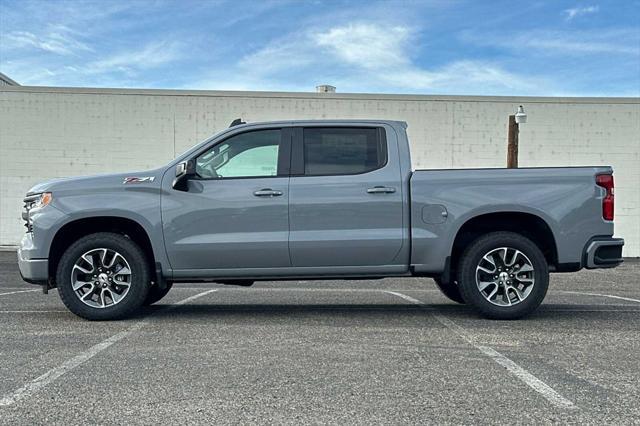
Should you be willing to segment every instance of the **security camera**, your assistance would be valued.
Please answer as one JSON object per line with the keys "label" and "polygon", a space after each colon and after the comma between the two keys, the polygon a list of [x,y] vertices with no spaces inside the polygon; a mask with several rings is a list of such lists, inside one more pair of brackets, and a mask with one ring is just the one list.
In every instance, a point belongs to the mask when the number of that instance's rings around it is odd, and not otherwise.
{"label": "security camera", "polygon": [[526,113],[525,113],[522,105],[520,105],[515,115],[515,120],[517,124],[524,123],[526,123],[527,119],[527,117]]}

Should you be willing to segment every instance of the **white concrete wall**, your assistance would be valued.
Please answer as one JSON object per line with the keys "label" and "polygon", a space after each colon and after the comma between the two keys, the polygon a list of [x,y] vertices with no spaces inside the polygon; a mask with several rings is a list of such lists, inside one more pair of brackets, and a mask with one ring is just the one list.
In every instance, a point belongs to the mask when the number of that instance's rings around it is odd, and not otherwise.
{"label": "white concrete wall", "polygon": [[520,128],[520,166],[611,165],[615,168],[616,190],[616,234],[626,239],[625,256],[640,256],[640,98],[529,98],[370,95],[299,93],[232,92],[14,87],[1,87],[0,93],[0,245],[12,245],[18,242],[23,232],[20,216],[23,195],[33,183],[55,177],[121,171],[134,171],[161,165],[197,142],[226,127],[238,116],[248,121],[313,118],[382,118],[408,121],[415,168],[499,167],[505,165],[507,116],[523,103],[530,120]]}

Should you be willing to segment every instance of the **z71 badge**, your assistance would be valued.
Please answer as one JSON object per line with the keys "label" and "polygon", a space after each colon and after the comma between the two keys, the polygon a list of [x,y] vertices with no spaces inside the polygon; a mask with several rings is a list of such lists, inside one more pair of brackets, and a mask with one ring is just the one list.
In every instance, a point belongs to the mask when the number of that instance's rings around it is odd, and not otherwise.
{"label": "z71 badge", "polygon": [[148,177],[125,177],[123,183],[124,184],[131,184],[142,183],[153,182],[155,178],[156,177],[150,176],[146,176]]}

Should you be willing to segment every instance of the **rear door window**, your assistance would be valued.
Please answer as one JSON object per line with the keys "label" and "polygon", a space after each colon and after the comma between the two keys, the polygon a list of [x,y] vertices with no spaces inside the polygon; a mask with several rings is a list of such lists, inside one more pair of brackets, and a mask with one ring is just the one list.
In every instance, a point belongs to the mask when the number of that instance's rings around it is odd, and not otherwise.
{"label": "rear door window", "polygon": [[346,128],[342,127],[330,128],[313,128],[304,128],[303,135],[304,176],[309,176],[362,174],[383,167],[386,163],[386,145],[381,135],[381,129],[375,128]]}

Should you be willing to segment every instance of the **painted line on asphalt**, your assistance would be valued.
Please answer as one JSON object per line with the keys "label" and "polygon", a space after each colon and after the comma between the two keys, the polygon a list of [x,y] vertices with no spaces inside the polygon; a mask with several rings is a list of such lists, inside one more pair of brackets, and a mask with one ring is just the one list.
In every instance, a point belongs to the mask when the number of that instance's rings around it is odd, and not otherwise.
{"label": "painted line on asphalt", "polygon": [[42,291],[41,289],[36,289],[34,290],[24,290],[9,292],[4,293],[0,293],[0,296],[16,294],[21,293],[31,292]]}
{"label": "painted line on asphalt", "polygon": [[394,291],[388,291],[386,290],[383,292],[394,295],[403,299],[410,302],[411,303],[421,305],[426,305],[423,302],[410,296]]}
{"label": "painted line on asphalt", "polygon": [[162,309],[157,312],[161,312],[160,311],[170,310],[178,306],[186,304],[194,300],[214,292],[218,291],[218,289],[212,289],[199,293],[177,302],[171,305],[169,305]]}
{"label": "painted line on asphalt", "polygon": [[602,297],[615,299],[629,301],[633,302],[640,303],[640,300],[638,299],[631,298],[613,295],[594,293],[586,292],[568,291],[558,290],[555,292],[558,292],[570,294],[585,295],[589,296]]}
{"label": "painted line on asphalt", "polygon": [[[490,347],[482,345],[476,343],[474,338],[468,334],[466,330],[448,318],[433,312],[432,316],[440,323],[495,362],[503,367],[512,374],[541,395],[550,402],[558,407],[576,409],[574,403],[561,395],[551,387],[519,365],[501,353]],[[398,292],[388,291],[384,292],[401,298],[414,304],[421,305],[426,305],[422,301]]]}
{"label": "painted line on asphalt", "polygon": [[22,285],[20,286],[13,286],[1,287],[1,290],[22,290],[26,288],[24,287],[35,287],[35,285]]}
{"label": "painted line on asphalt", "polygon": [[[640,313],[640,309],[541,309],[540,312],[566,312],[589,313],[608,312],[621,313]],[[612,305],[615,306],[620,306],[627,307],[631,305]]]}
{"label": "painted line on asphalt", "polygon": [[[606,313],[640,313],[640,309],[569,309],[550,309],[548,308],[540,311],[549,312],[576,313],[597,313],[601,312]],[[30,314],[53,313],[69,313],[69,310],[0,310],[0,314]],[[388,307],[383,306],[374,308],[367,306],[360,307],[354,306],[349,307],[341,306],[329,307],[313,306],[314,309],[321,310],[334,310],[338,308],[342,310],[388,310]],[[610,305],[613,306],[627,307],[630,305]],[[294,307],[299,305],[289,305]]]}
{"label": "painted line on asphalt", "polygon": [[[267,292],[286,292],[290,291],[301,292],[378,292],[383,289],[378,288],[366,289],[351,289],[329,288],[258,288],[238,287],[228,286],[231,288],[216,288],[217,290],[224,291],[258,292],[262,291]],[[388,289],[386,290],[393,291],[424,292],[439,292],[439,289]],[[184,287],[173,285],[172,290],[177,289],[202,289],[206,287]]]}
{"label": "painted line on asphalt", "polygon": [[63,375],[84,363],[99,353],[143,327],[146,323],[140,322],[124,331],[120,332],[101,342],[91,347],[87,350],[76,356],[66,361],[62,364],[50,370],[21,387],[12,393],[3,397],[0,401],[0,406],[10,406],[23,399],[28,397],[42,388],[43,388]]}
{"label": "painted line on asphalt", "polygon": [[[0,406],[10,406],[21,400],[30,396],[39,390],[45,387],[68,372],[81,365],[96,355],[109,347],[139,330],[150,322],[150,319],[145,319],[114,335],[93,346],[58,366],[53,368],[40,376],[27,383],[10,394],[6,395],[0,399]],[[216,291],[218,289],[211,289],[182,300],[172,305],[169,305],[157,312],[169,310]]]}

